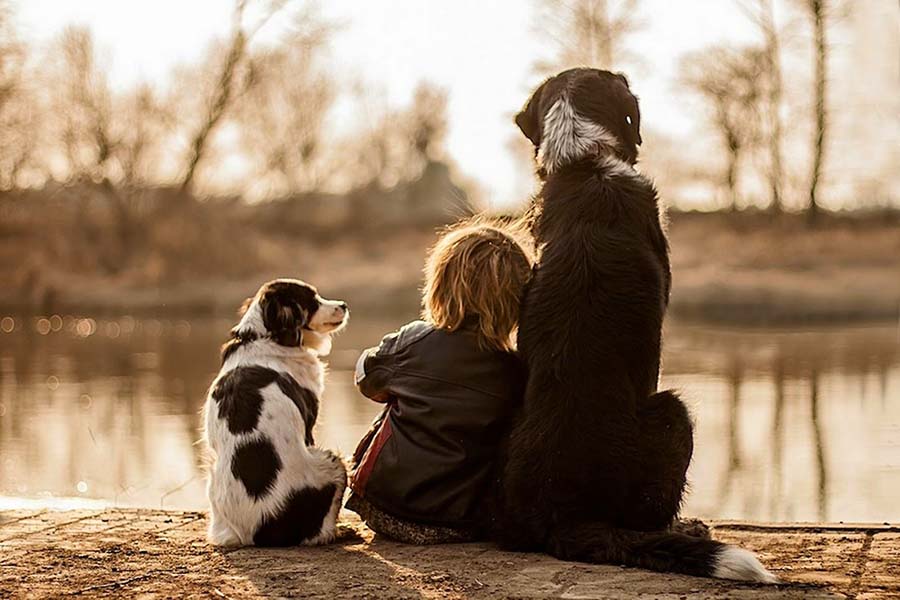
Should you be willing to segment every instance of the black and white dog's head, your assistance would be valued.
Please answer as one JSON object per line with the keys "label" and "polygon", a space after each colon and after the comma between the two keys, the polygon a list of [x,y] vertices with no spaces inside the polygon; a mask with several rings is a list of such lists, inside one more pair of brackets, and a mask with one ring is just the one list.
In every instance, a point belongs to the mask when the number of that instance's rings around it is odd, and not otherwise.
{"label": "black and white dog's head", "polygon": [[637,161],[638,147],[642,142],[640,131],[640,113],[637,99],[631,91],[625,75],[591,68],[576,68],[558,73],[539,86],[514,121],[534,146],[539,166],[539,174],[543,177],[568,164],[590,156],[612,156],[633,166]]}
{"label": "black and white dog's head", "polygon": [[[303,347],[314,350],[320,355],[327,355],[331,348],[331,335],[344,327],[349,317],[349,309],[344,301],[323,299],[312,285],[296,279],[276,279],[263,285],[253,298],[248,299],[240,323],[232,330],[233,340],[229,344],[252,341],[259,339],[269,339],[279,345],[290,347]],[[227,359],[228,344],[222,356]]]}

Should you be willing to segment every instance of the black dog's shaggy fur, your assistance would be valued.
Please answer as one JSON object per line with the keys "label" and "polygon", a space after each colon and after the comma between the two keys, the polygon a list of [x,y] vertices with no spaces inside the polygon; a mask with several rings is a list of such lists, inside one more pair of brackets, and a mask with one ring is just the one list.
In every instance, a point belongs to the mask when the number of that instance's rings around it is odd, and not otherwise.
{"label": "black dog's shaggy fur", "polygon": [[640,141],[638,104],[623,76],[593,69],[574,69],[550,79],[538,89],[516,120],[525,135],[535,144],[543,186],[538,195],[534,234],[541,255],[522,305],[518,344],[530,372],[523,411],[512,432],[501,488],[504,506],[498,534],[501,544],[512,549],[548,552],[562,559],[619,564],[698,575],[764,580],[769,576],[749,553],[703,538],[674,533],[669,529],[679,511],[692,452],[692,424],[686,408],[673,391],[657,392],[661,346],[661,330],[670,288],[668,244],[660,223],[656,190],[650,181],[633,169]]}

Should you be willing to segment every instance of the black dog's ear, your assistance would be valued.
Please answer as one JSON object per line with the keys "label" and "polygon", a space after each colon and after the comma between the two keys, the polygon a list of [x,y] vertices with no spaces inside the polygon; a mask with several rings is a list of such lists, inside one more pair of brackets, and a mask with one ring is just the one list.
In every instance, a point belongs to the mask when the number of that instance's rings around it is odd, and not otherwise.
{"label": "black dog's ear", "polygon": [[640,131],[640,111],[637,98],[631,91],[628,80],[624,73],[617,72],[613,74],[616,79],[623,83],[627,91],[627,100],[624,100],[629,104],[633,104],[633,111],[627,116],[628,127],[626,130],[628,134],[628,143],[638,146],[642,145],[642,137]]}
{"label": "black dog's ear", "polygon": [[541,145],[543,122],[540,112],[541,98],[546,84],[542,84],[533,94],[523,109],[515,116],[515,122],[522,132],[532,143],[537,148]]}
{"label": "black dog's ear", "polygon": [[298,304],[277,291],[271,290],[264,293],[259,301],[265,327],[273,340],[280,345],[296,347],[302,343],[302,329],[306,324],[306,314]]}
{"label": "black dog's ear", "polygon": [[531,142],[536,147],[540,146],[541,136],[541,131],[540,124],[535,117],[532,111],[523,110],[515,117],[515,122],[522,132]]}

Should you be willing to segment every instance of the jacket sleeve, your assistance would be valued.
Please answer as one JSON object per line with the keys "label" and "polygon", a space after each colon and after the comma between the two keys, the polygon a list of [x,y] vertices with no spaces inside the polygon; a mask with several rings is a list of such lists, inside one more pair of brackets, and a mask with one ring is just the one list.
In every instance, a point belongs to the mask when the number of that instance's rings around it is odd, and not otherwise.
{"label": "jacket sleeve", "polygon": [[390,396],[390,381],[393,373],[396,360],[397,340],[399,333],[395,332],[384,337],[379,346],[367,349],[360,356],[356,364],[355,373],[355,383],[363,395],[377,402],[387,402]]}

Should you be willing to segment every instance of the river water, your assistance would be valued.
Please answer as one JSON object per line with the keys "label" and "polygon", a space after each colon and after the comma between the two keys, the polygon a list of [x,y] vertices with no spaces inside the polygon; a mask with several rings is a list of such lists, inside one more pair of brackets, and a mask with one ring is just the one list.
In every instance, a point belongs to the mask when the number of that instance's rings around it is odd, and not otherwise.
{"label": "river water", "polygon": [[[821,329],[724,329],[693,323],[669,322],[666,330],[663,387],[677,387],[692,409],[696,422],[694,459],[689,475],[691,487],[683,513],[699,517],[780,521],[900,521],[900,333],[896,324]],[[71,507],[101,505],[202,508],[204,501],[199,413],[207,387],[218,368],[217,350],[231,325],[226,319],[178,320],[95,319],[60,316],[45,318],[0,317],[0,509],[27,506]],[[319,444],[349,453],[379,408],[354,391],[351,370],[359,351],[402,323],[401,319],[353,319],[348,331],[336,339],[316,438]]]}

